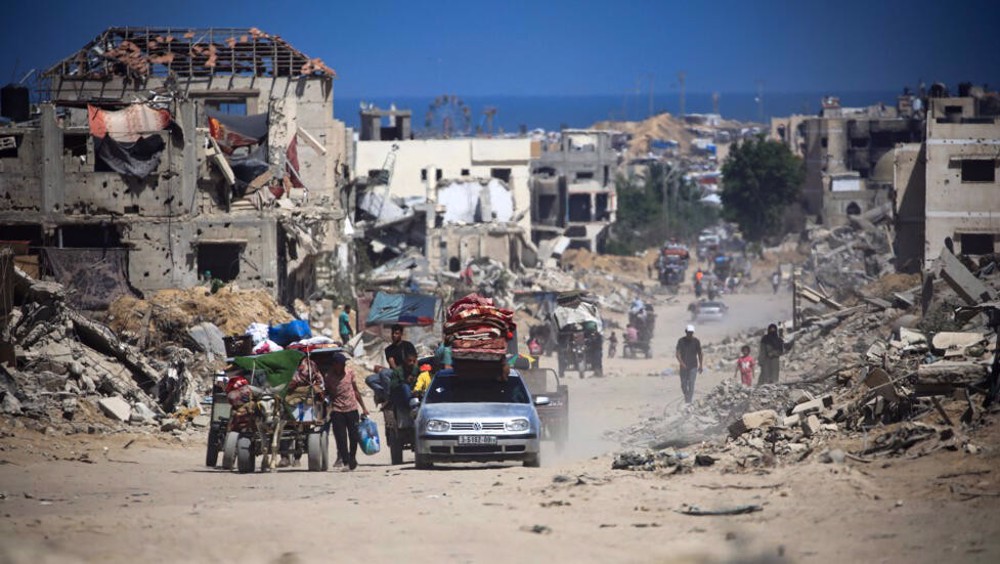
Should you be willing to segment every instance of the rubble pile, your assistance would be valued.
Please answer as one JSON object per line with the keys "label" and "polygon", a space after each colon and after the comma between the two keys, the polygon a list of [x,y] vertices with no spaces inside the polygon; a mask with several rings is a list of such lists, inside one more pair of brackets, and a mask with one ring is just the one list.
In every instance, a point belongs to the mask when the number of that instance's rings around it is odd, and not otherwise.
{"label": "rubble pile", "polygon": [[210,323],[215,326],[225,335],[242,335],[251,323],[258,322],[274,325],[292,320],[292,316],[265,291],[260,289],[243,289],[231,285],[220,288],[215,294],[203,286],[186,289],[169,289],[156,292],[144,299],[127,296],[119,298],[112,303],[108,311],[108,326],[129,343],[144,348],[148,345],[155,350],[168,343],[181,344],[190,343],[189,329],[201,323]]}
{"label": "rubble pile", "polygon": [[[942,449],[977,454],[985,448],[969,437],[981,426],[995,424],[1000,408],[989,370],[997,348],[996,330],[1000,327],[1000,302],[994,301],[1000,280],[995,268],[978,268],[975,273],[945,250],[936,271],[925,276],[943,279],[947,284],[930,285],[934,295],[923,296],[929,313],[936,304],[966,303],[955,312],[949,330],[932,330],[918,308],[871,298],[822,316],[805,318],[800,329],[787,332],[781,384],[748,388],[727,379],[699,401],[626,430],[617,439],[632,449],[616,457],[613,467],[641,470],[678,469],[698,465],[717,464],[734,470],[772,466],[814,459],[824,462],[869,461],[886,456],[919,457]],[[705,347],[707,357],[735,358],[741,344],[757,342],[759,333]],[[868,286],[888,293],[913,280],[891,274]]]}
{"label": "rubble pile", "polygon": [[180,347],[164,347],[164,360],[147,356],[143,351],[120,340],[108,327],[90,319],[67,304],[65,287],[57,283],[34,280],[19,270],[14,270],[14,301],[9,318],[9,336],[17,351],[17,367],[0,365],[0,413],[9,416],[22,416],[23,424],[41,431],[60,430],[68,433],[81,432],[88,433],[111,430],[124,423],[160,425],[169,423],[168,412],[198,407],[197,382],[193,375],[194,354]]}

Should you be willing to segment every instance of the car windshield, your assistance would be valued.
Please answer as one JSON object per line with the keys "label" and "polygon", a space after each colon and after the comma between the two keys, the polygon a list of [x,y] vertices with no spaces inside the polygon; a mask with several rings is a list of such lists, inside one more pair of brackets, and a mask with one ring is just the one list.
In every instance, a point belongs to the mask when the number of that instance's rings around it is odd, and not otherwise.
{"label": "car windshield", "polygon": [[530,402],[530,397],[520,377],[511,375],[505,383],[493,378],[476,377],[456,375],[451,375],[438,375],[433,381],[425,397],[425,403],[465,403],[476,402],[525,404]]}

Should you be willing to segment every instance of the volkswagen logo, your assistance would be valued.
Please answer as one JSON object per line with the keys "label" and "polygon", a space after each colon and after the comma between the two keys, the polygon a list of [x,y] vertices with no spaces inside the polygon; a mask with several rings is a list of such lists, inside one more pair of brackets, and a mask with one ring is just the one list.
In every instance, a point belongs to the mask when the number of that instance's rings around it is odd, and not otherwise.
{"label": "volkswagen logo", "polygon": [[480,422],[477,422],[473,423],[473,429],[476,431],[481,431],[482,429],[482,425]]}

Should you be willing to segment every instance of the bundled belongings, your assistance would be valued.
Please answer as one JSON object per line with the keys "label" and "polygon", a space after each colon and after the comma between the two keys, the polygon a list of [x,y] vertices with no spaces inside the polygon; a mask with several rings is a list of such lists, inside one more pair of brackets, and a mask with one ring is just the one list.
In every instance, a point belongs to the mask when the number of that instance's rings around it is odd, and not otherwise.
{"label": "bundled belongings", "polygon": [[492,299],[474,293],[468,295],[452,304],[447,311],[447,317],[444,327],[445,340],[451,344],[453,357],[458,358],[485,360],[502,360],[507,352],[509,340],[514,338],[515,328],[512,311],[496,307]]}

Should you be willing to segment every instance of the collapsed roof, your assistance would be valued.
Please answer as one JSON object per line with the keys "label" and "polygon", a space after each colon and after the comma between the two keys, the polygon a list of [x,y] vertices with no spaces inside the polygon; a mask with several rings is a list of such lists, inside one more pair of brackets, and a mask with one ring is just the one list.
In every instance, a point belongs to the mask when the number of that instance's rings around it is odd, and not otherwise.
{"label": "collapsed roof", "polygon": [[317,58],[310,58],[276,35],[267,34],[256,28],[212,28],[204,29],[174,28],[121,27],[107,29],[76,53],[63,60],[45,72],[43,76],[76,79],[103,79],[114,76],[141,77],[203,77],[215,75],[270,77],[290,77],[314,75],[336,77],[336,72]]}

